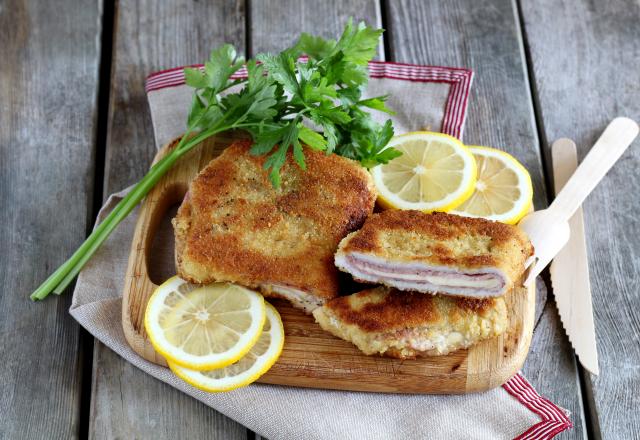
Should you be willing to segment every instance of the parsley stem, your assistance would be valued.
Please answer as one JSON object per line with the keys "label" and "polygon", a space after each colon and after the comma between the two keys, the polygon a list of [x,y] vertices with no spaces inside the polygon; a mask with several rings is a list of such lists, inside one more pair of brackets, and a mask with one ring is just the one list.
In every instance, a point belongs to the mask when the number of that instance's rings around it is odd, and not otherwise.
{"label": "parsley stem", "polygon": [[150,170],[116,206],[100,225],[93,231],[71,257],[62,265],[41,285],[31,295],[31,300],[42,300],[53,291],[58,294],[65,290],[79,272],[120,222],[129,214],[179,158],[208,137],[235,127],[231,124],[226,126],[219,126],[200,133],[192,138],[184,136],[174,150],[155,164]]}
{"label": "parsley stem", "polygon": [[158,166],[136,185],[129,194],[118,203],[118,209],[113,217],[105,221],[106,226],[97,233],[95,238],[89,237],[92,238],[87,247],[79,257],[71,269],[55,288],[54,291],[57,295],[63,292],[84,266],[115,228],[135,207],[146,195],[182,154],[175,154],[173,152],[158,162]]}
{"label": "parsley stem", "polygon": [[[216,125],[190,138],[192,128],[189,128],[173,151],[152,166],[150,170],[116,206],[100,225],[93,231],[71,257],[62,265],[37,289],[31,295],[31,300],[41,300],[51,293],[61,294],[68,286],[115,228],[138,204],[173,165],[179,158],[206,139],[218,133],[232,129],[256,126],[256,122],[246,123],[235,123],[222,126],[223,119]],[[272,124],[262,124],[268,126],[276,126]]]}
{"label": "parsley stem", "polygon": [[[277,55],[267,54],[258,55],[259,65],[254,59],[247,64],[247,78],[231,79],[243,63],[231,45],[225,45],[213,51],[203,71],[191,68],[185,71],[186,83],[195,89],[195,96],[187,120],[187,130],[173,150],[157,162],[95,229],[70,258],[48,277],[31,295],[32,300],[43,299],[52,292],[59,294],[64,291],[117,226],[141,201],[181,156],[209,137],[227,130],[243,128],[251,132],[259,154],[271,153],[265,163],[272,185],[279,186],[281,168],[285,162],[287,151],[292,147],[295,161],[304,169],[304,155],[300,142],[304,137],[315,144],[312,148],[342,154],[358,160],[365,166],[387,162],[400,154],[392,148],[384,149],[394,132],[390,120],[383,126],[374,122],[363,107],[386,111],[383,98],[360,99],[362,90],[367,84],[366,64],[374,55],[382,31],[367,27],[363,22],[355,25],[350,19],[338,41],[324,39],[303,34],[295,45]],[[321,134],[311,135],[304,121],[309,121],[313,127],[323,128]],[[307,53],[310,59],[304,64],[295,62],[300,53]],[[221,93],[239,85],[241,90],[220,97]]]}
{"label": "parsley stem", "polygon": [[249,80],[246,78],[240,78],[242,79],[237,79],[225,86],[218,91],[218,95],[219,94],[225,91],[234,86],[245,83]]}

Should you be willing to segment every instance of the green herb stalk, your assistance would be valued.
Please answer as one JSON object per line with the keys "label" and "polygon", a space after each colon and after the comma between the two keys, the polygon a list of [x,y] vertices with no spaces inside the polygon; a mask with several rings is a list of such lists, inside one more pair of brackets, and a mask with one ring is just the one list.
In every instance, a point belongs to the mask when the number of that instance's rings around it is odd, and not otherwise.
{"label": "green herb stalk", "polygon": [[[261,54],[246,63],[247,79],[232,79],[233,75],[245,64],[231,45],[225,45],[213,51],[203,70],[185,67],[185,83],[195,89],[192,103],[187,120],[187,130],[174,150],[155,164],[91,234],[72,256],[49,277],[30,297],[34,300],[42,300],[51,292],[62,293],[115,228],[139,203],[180,157],[209,137],[228,130],[243,129],[249,132],[254,140],[250,154],[267,156],[264,166],[274,187],[280,186],[280,171],[290,150],[295,161],[302,169],[306,169],[304,148],[334,153],[357,160],[366,168],[385,163],[401,154],[386,146],[393,134],[391,120],[381,125],[372,119],[367,109],[392,113],[385,105],[386,96],[361,99],[368,80],[367,64],[374,56],[382,30],[369,28],[363,22],[355,26],[350,19],[338,41],[303,34],[295,45],[278,54]],[[308,55],[306,60],[299,59],[302,54]]]}

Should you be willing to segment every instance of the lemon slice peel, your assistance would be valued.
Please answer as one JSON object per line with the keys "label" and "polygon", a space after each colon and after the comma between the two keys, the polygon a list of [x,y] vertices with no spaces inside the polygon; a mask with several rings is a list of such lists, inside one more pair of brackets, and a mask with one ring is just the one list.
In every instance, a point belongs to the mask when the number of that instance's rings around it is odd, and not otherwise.
{"label": "lemon slice peel", "polygon": [[[477,169],[473,155],[459,140],[446,134],[422,131],[408,133],[394,137],[388,145],[399,150],[404,154],[384,165],[378,165],[370,170],[379,194],[378,202],[384,208],[407,209],[416,209],[424,212],[441,211],[447,212],[463,203],[474,191],[477,174]],[[427,202],[428,197],[435,199]],[[410,192],[411,196],[402,195]],[[420,147],[421,142],[425,147]]]}
{"label": "lemon slice peel", "polygon": [[[155,350],[169,362],[189,368],[200,369],[213,369],[232,364],[245,355],[257,341],[261,333],[266,317],[265,302],[262,295],[242,287],[227,283],[219,283],[203,286],[192,285],[176,276],[171,278],[157,288],[149,300],[145,314],[144,325],[148,338]],[[239,295],[235,298],[227,298],[228,303],[221,305],[232,306],[241,301],[244,305],[244,309],[224,311],[245,314],[244,319],[235,319],[245,327],[240,331],[231,327],[229,322],[221,322],[213,318],[218,310],[215,306],[227,295]],[[189,343],[196,333],[196,340],[189,345],[210,351],[204,355],[186,351],[184,346]],[[216,295],[214,301],[205,309],[203,303]],[[186,326],[191,326],[187,334],[180,334],[177,330],[187,330]],[[179,342],[170,340],[180,335]],[[211,326],[218,331],[212,335]],[[216,338],[215,334],[226,336],[223,338]],[[188,310],[197,308],[197,313]],[[224,342],[230,346],[224,346],[220,347]],[[214,348],[219,351],[213,353]]]}
{"label": "lemon slice peel", "polygon": [[[197,371],[169,363],[169,367],[176,375],[189,384],[201,390],[208,392],[225,392],[249,385],[257,380],[273,366],[282,352],[284,344],[284,328],[280,317],[276,309],[270,304],[266,303],[266,320],[263,332],[258,343],[245,356],[252,356],[256,359],[248,369],[232,376],[224,375],[233,365],[221,368],[222,371]],[[254,352],[256,347],[267,338],[269,337],[268,346],[264,352],[256,356]],[[216,373],[225,377],[219,378],[210,377]],[[240,358],[238,365],[244,360]]]}
{"label": "lemon slice peel", "polygon": [[[532,209],[533,190],[531,178],[525,167],[516,159],[508,153],[498,149],[482,146],[468,146],[469,150],[474,154],[479,165],[477,180],[474,190],[468,199],[450,213],[471,217],[480,217],[509,224],[516,224]],[[499,177],[508,178],[508,172],[517,178],[517,182],[507,184],[490,182]],[[488,212],[497,203],[513,205],[508,211],[496,212]],[[510,189],[519,195],[516,200],[507,196]],[[483,197],[485,208],[480,208],[477,197]],[[493,170],[489,170],[489,160],[493,161]]]}

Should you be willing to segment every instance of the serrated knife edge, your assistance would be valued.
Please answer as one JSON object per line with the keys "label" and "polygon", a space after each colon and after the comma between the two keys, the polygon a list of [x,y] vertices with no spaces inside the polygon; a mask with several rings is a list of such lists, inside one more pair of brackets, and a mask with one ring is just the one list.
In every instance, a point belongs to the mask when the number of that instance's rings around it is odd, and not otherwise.
{"label": "serrated knife edge", "polygon": [[[581,364],[595,376],[599,373],[589,274],[586,244],[582,209],[580,207],[569,221],[571,236],[568,243],[555,258],[551,265],[551,281],[562,324]],[[560,191],[577,167],[577,151],[573,141],[568,148],[566,142],[564,148],[558,148],[558,144],[552,145],[552,156],[556,194]]]}

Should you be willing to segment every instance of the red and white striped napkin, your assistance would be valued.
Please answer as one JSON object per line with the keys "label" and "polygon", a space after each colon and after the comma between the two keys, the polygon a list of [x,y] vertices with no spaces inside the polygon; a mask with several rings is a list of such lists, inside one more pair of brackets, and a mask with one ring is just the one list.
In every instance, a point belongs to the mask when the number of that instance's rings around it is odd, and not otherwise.
{"label": "red and white striped napkin", "polygon": [[[382,95],[389,95],[388,106],[398,112],[392,117],[396,133],[419,130],[441,131],[458,138],[462,138],[468,98],[473,75],[472,71],[468,69],[403,64],[373,61],[369,63],[370,80],[364,98]],[[186,116],[192,99],[191,89],[184,84],[183,66],[151,74],[147,79],[146,88],[150,105],[155,132],[157,145],[161,146],[184,132]],[[382,122],[387,119],[388,115],[372,111],[372,116]],[[246,78],[247,72],[243,67],[232,78]]]}
{"label": "red and white striped napkin", "polygon": [[[540,395],[522,375],[518,374],[501,387],[482,393],[458,396],[405,395],[333,391],[256,384],[227,393],[210,394],[193,388],[174,376],[169,370],[150,363],[139,357],[127,344],[121,326],[121,294],[136,214],[126,219],[105,243],[79,276],[70,312],[94,336],[140,369],[194,397],[269,439],[373,439],[410,438],[485,439],[490,438],[549,439],[572,426],[567,412]],[[390,94],[389,106],[397,112],[392,119],[397,133],[423,129],[439,131],[461,138],[473,74],[467,69],[375,62],[371,62],[368,96]],[[183,133],[192,90],[184,84],[182,67],[151,74],[146,86],[158,148]],[[110,197],[99,216],[99,220],[105,217],[127,190]],[[238,71],[237,76],[246,75],[245,71]]]}

